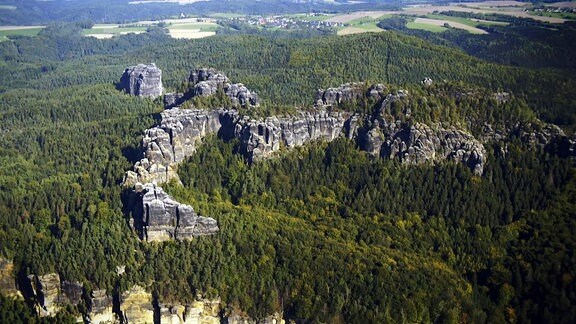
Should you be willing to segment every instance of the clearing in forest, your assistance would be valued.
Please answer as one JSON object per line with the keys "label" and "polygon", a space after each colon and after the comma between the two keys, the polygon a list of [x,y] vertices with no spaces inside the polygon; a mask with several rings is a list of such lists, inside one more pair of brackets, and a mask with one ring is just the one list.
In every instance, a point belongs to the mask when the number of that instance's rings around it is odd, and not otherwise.
{"label": "clearing in forest", "polygon": [[399,11],[359,11],[361,12],[356,12],[342,15],[338,15],[325,20],[331,22],[344,23],[348,23],[354,20],[361,18],[369,17],[373,19],[378,19],[385,15],[390,14],[403,13]]}
{"label": "clearing in forest", "polygon": [[449,20],[445,20],[425,18],[416,18],[414,22],[417,24],[421,24],[437,26],[445,27],[448,25],[453,28],[462,29],[474,34],[488,34],[486,31],[472,26],[466,25],[466,24]]}
{"label": "clearing in forest", "polygon": [[110,38],[114,36],[132,33],[141,33],[145,32],[149,26],[158,25],[163,25],[163,28],[167,29],[170,36],[174,38],[186,38],[191,39],[207,37],[214,35],[218,26],[213,19],[201,18],[186,18],[184,19],[169,19],[161,21],[140,21],[135,23],[123,25],[111,24],[98,24],[89,29],[83,31],[84,35],[99,38]]}

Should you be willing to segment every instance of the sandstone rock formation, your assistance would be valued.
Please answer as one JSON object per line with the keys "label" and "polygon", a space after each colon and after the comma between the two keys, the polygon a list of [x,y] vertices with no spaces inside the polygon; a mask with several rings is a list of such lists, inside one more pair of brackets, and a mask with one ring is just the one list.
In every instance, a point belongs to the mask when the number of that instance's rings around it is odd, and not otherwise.
{"label": "sandstone rock formation", "polygon": [[192,207],[188,205],[178,203],[160,187],[150,183],[142,185],[138,183],[131,194],[129,205],[129,214],[133,217],[135,229],[140,233],[141,237],[147,241],[163,241],[173,239],[190,239],[197,236],[215,234],[218,230],[218,226],[216,221],[211,218],[197,215]]}
{"label": "sandstone rock formation", "polygon": [[124,90],[126,93],[137,96],[155,98],[163,94],[162,75],[162,71],[153,63],[148,65],[142,64],[126,68],[120,80],[120,88]]}
{"label": "sandstone rock formation", "polygon": [[394,158],[406,164],[420,164],[428,162],[436,162],[446,160],[451,160],[465,164],[477,175],[482,175],[486,159],[486,151],[483,145],[470,134],[452,127],[446,129],[439,126],[433,128],[425,124],[417,123],[410,125],[399,123],[385,124],[375,123],[375,126],[366,133],[365,140],[366,150],[373,155],[388,158]]}
{"label": "sandstone rock formation", "polygon": [[56,272],[43,275],[32,275],[28,276],[36,304],[36,310],[39,316],[43,317],[46,316],[54,316],[60,309],[61,297],[61,284],[59,275]]}
{"label": "sandstone rock formation", "polygon": [[228,324],[285,324],[285,321],[282,316],[282,313],[275,313],[263,319],[256,320],[239,314],[233,313],[228,318]]}
{"label": "sandstone rock formation", "polygon": [[142,287],[136,285],[120,295],[120,311],[122,315],[124,323],[154,323],[154,311],[152,294],[148,292]]}
{"label": "sandstone rock formation", "polygon": [[361,99],[363,98],[365,94],[363,90],[364,83],[346,83],[336,88],[320,89],[317,92],[315,101],[316,105],[323,105],[330,106]]}
{"label": "sandstone rock formation", "polygon": [[96,289],[91,292],[89,300],[89,311],[87,315],[90,323],[111,323],[116,322],[116,317],[113,311],[113,301],[111,297],[107,295],[107,291],[104,289]]}
{"label": "sandstone rock formation", "polygon": [[161,124],[145,131],[144,137],[141,144],[141,149],[143,153],[142,159],[136,163],[132,171],[128,171],[124,180],[125,185],[132,186],[138,182],[143,183],[151,182],[162,183],[167,182],[172,179],[179,180],[175,170],[176,165],[195,152],[202,139],[207,135],[222,132],[222,136],[234,136],[224,134],[223,124],[233,132],[237,112],[233,110],[194,110],[174,108],[161,112],[162,119]]}
{"label": "sandstone rock formation", "polygon": [[259,103],[258,97],[256,93],[251,91],[241,83],[231,83],[226,75],[213,69],[202,68],[191,71],[188,82],[193,86],[193,90],[190,96],[208,96],[216,94],[219,88],[223,90],[226,95],[230,98],[233,106],[257,106]]}
{"label": "sandstone rock formation", "polygon": [[[467,164],[477,175],[482,173],[485,161],[485,148],[469,133],[453,128],[445,129],[439,126],[433,128],[424,124],[409,125],[397,120],[389,113],[395,102],[409,96],[407,91],[401,90],[387,94],[385,86],[379,84],[366,89],[363,83],[350,83],[340,87],[319,91],[316,108],[310,111],[301,111],[295,115],[287,117],[268,117],[264,119],[253,119],[245,116],[241,118],[237,111],[221,109],[213,110],[182,109],[176,108],[163,111],[160,125],[145,131],[141,149],[143,153],[142,159],[135,164],[133,170],[127,172],[124,181],[125,186],[132,186],[138,183],[163,183],[173,180],[180,181],[176,172],[177,164],[194,153],[204,137],[210,134],[217,134],[226,140],[235,137],[240,140],[240,152],[251,162],[266,158],[283,147],[290,148],[303,145],[311,141],[320,140],[331,141],[340,136],[345,136],[351,139],[356,138],[362,148],[374,155],[386,158],[396,158],[405,163],[439,162],[445,159],[450,159]],[[381,103],[374,116],[362,116],[346,112],[328,111],[326,107],[348,101],[358,100],[363,94]],[[209,79],[220,80],[228,80],[225,76],[207,71],[201,70],[191,77],[192,81]],[[410,109],[406,108],[402,113],[405,117],[410,117]],[[358,138],[362,127],[362,135]]]}
{"label": "sandstone rock formation", "polygon": [[279,150],[283,146],[289,148],[303,145],[311,141],[318,140],[332,141],[346,131],[345,124],[350,114],[335,112],[327,112],[323,110],[319,110],[312,112],[300,112],[298,115],[289,117],[269,117],[263,120],[256,120],[244,119],[239,121],[236,125],[235,135],[240,139],[241,151],[249,161],[254,161],[265,158],[274,152]]}
{"label": "sandstone rock formation", "polygon": [[186,95],[183,93],[166,93],[164,97],[164,108],[167,109],[173,108],[178,106],[182,104],[186,99]]}
{"label": "sandstone rock formation", "polygon": [[18,298],[18,299],[22,299],[23,297],[21,293],[16,286],[16,281],[13,273],[14,269],[14,266],[12,261],[0,257],[0,292],[6,296]]}
{"label": "sandstone rock formation", "polygon": [[[220,298],[208,299],[198,295],[194,301],[188,304],[165,303],[155,297],[142,286],[135,285],[113,298],[105,289],[95,289],[91,291],[86,299],[86,307],[79,307],[86,310],[83,314],[84,318],[78,318],[77,322],[100,323],[167,323],[190,324],[251,323],[271,323],[284,324],[281,313],[273,314],[263,319],[256,320],[236,313],[226,314]],[[32,295],[27,298],[34,303],[38,315],[42,317],[53,316],[68,305],[78,305],[84,302],[82,296],[85,292],[82,284],[61,279],[57,272],[43,275],[30,275],[28,279]],[[0,263],[0,275],[7,274],[10,269],[10,263],[2,259]],[[7,291],[2,289],[1,294],[6,295]]]}

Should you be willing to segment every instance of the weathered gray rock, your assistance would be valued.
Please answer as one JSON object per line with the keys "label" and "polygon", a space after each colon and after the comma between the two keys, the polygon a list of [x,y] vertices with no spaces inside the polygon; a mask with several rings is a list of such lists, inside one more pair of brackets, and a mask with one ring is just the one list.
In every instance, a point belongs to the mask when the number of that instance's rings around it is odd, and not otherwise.
{"label": "weathered gray rock", "polygon": [[203,68],[191,71],[189,78],[189,81],[193,87],[192,96],[210,96],[216,94],[218,89],[222,89],[226,95],[230,98],[233,106],[256,106],[260,103],[257,94],[251,91],[241,83],[231,83],[226,75],[211,68]]}
{"label": "weathered gray rock", "polygon": [[150,183],[142,185],[137,184],[133,193],[134,197],[131,201],[132,206],[129,206],[134,222],[135,228],[146,241],[164,241],[174,239],[190,239],[197,236],[215,234],[219,229],[216,220],[211,218],[197,215],[193,208],[189,205],[181,204],[165,192],[162,188]]}
{"label": "weathered gray rock", "polygon": [[98,289],[92,291],[90,295],[89,311],[87,315],[90,323],[112,323],[117,322],[116,317],[113,311],[113,302],[112,297],[108,296],[106,289]]}
{"label": "weathered gray rock", "polygon": [[142,64],[126,68],[120,80],[120,86],[126,93],[137,96],[155,98],[163,94],[162,75],[162,71],[153,63],[148,65]]}
{"label": "weathered gray rock", "polygon": [[166,93],[164,96],[164,109],[168,109],[179,106],[183,103],[185,99],[185,95],[182,93]]}
{"label": "weathered gray rock", "polygon": [[242,314],[234,313],[230,314],[227,318],[227,323],[230,324],[285,324],[282,313],[277,312],[262,319],[254,319],[246,316]]}
{"label": "weathered gray rock", "polygon": [[36,302],[35,307],[38,315],[42,317],[55,315],[60,310],[61,292],[61,286],[60,277],[56,272],[43,275],[30,275],[28,276]]}
{"label": "weathered gray rock", "polygon": [[83,284],[79,282],[73,281],[63,280],[61,287],[62,297],[60,301],[68,304],[77,305],[82,302],[82,297],[84,289],[83,288]]}
{"label": "weathered gray rock", "polygon": [[[144,183],[148,182],[161,183],[174,179],[178,181],[176,170],[177,164],[194,153],[204,137],[209,134],[215,134],[226,139],[237,137],[240,141],[240,150],[250,162],[268,157],[283,147],[290,148],[316,140],[331,141],[340,136],[356,139],[362,148],[374,156],[397,159],[405,164],[435,163],[450,160],[465,164],[477,175],[482,175],[486,159],[486,150],[481,142],[517,138],[536,147],[544,147],[563,156],[576,156],[576,140],[568,138],[556,126],[520,125],[510,129],[501,129],[490,125],[474,126],[475,134],[480,134],[477,139],[468,131],[453,126],[436,124],[429,125],[413,121],[410,105],[410,93],[405,90],[389,91],[382,83],[367,87],[362,83],[349,83],[336,88],[319,90],[317,94],[316,109],[307,112],[301,111],[294,115],[281,117],[275,116],[259,119],[239,116],[237,110],[195,110],[174,108],[163,112],[161,125],[146,131],[142,144],[143,157],[125,176],[125,185],[132,186],[138,182]],[[373,116],[362,116],[346,112],[326,111],[327,107],[365,98],[377,103]],[[202,69],[191,72],[190,81],[197,85],[203,82],[226,85],[228,80],[225,75],[210,69]],[[501,93],[495,97],[500,103],[508,99],[508,93]],[[230,87],[234,96],[243,91],[241,86]],[[456,93],[455,96],[466,97],[468,93]],[[206,88],[207,93],[214,90]]]}
{"label": "weathered gray rock", "polygon": [[319,140],[332,141],[343,133],[345,124],[349,114],[336,112],[327,112],[323,110],[311,112],[300,112],[299,115],[288,117],[269,117],[263,120],[257,121],[251,120],[246,118],[239,121],[236,125],[236,137],[240,138],[241,144],[241,150],[250,161],[262,159],[277,151],[283,146],[290,148],[297,146],[301,146],[313,140]]}
{"label": "weathered gray rock", "polygon": [[[380,147],[379,153],[381,157],[397,159],[406,164],[419,164],[433,162],[440,162],[446,160],[452,160],[467,165],[477,175],[482,175],[486,161],[486,151],[483,145],[470,134],[452,127],[446,129],[439,126],[432,128],[426,124],[416,123],[410,126],[405,124],[399,127],[383,127],[378,137],[368,136],[367,141],[368,148],[372,148],[371,154],[375,154],[379,145]],[[379,128],[375,128],[367,133],[369,134]]]}
{"label": "weathered gray rock", "polygon": [[316,94],[316,99],[315,101],[317,105],[324,105],[329,106],[336,105],[340,104],[344,102],[350,102],[356,100],[362,99],[365,94],[363,90],[364,88],[364,83],[346,83],[337,88],[319,89]]}
{"label": "weathered gray rock", "polygon": [[383,97],[382,101],[376,111],[374,116],[367,117],[363,138],[360,141],[362,148],[374,156],[396,159],[405,164],[411,164],[434,163],[446,160],[452,160],[467,165],[476,175],[482,175],[486,161],[486,151],[483,145],[469,133],[454,127],[445,128],[440,125],[431,126],[421,123],[409,123],[402,120],[411,118],[411,108],[396,104],[409,96],[407,90],[399,90]]}
{"label": "weathered gray rock", "polygon": [[[174,108],[161,112],[162,120],[160,125],[145,131],[141,146],[143,158],[135,164],[132,171],[127,172],[124,179],[124,185],[130,187],[138,183],[164,183],[173,179],[179,181],[176,171],[176,165],[195,152],[202,139],[207,135],[221,132],[223,137],[233,137],[234,124],[237,117],[237,112],[233,110],[195,110]],[[230,135],[226,135],[226,128],[229,128]]]}
{"label": "weathered gray rock", "polygon": [[[356,115],[345,112],[329,112],[324,109],[325,103],[338,102],[332,100],[355,100],[361,84],[348,84],[337,91],[334,98],[322,91],[322,104],[317,109],[287,117],[271,117],[257,120],[246,117],[240,118],[236,110],[195,110],[175,108],[163,111],[161,125],[147,130],[142,141],[143,158],[136,163],[132,171],[127,172],[124,182],[126,186],[132,186],[138,182],[164,183],[173,179],[179,181],[176,171],[177,164],[195,152],[202,139],[207,135],[216,133],[225,138],[240,138],[240,151],[250,161],[255,161],[268,157],[282,147],[290,148],[303,145],[311,141],[318,140],[331,141],[342,135],[350,139],[357,137],[362,119],[366,120],[363,135],[360,141],[362,147],[373,155],[388,158],[397,158],[404,163],[438,162],[448,158],[468,164],[478,175],[482,173],[485,160],[485,151],[480,143],[466,132],[457,132],[455,128],[445,129],[438,126],[433,129],[423,124],[415,124],[413,128],[408,127],[395,117],[399,114],[408,119],[411,115],[410,107],[405,107],[401,112],[394,108],[397,102],[409,96],[407,91],[401,90],[388,94],[383,93],[387,89],[382,85],[376,85],[369,88],[368,95],[382,101],[374,117]],[[198,79],[205,79],[209,73],[199,73]]]}

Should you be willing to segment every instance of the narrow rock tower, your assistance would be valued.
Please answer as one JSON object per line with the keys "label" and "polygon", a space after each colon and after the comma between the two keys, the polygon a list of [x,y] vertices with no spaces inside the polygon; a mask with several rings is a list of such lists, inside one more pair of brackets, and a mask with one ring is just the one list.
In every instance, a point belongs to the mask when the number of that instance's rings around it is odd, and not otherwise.
{"label": "narrow rock tower", "polygon": [[154,63],[148,64],[150,65],[142,64],[126,68],[120,80],[120,88],[129,94],[142,97],[149,97],[153,99],[163,94],[162,76],[162,72]]}

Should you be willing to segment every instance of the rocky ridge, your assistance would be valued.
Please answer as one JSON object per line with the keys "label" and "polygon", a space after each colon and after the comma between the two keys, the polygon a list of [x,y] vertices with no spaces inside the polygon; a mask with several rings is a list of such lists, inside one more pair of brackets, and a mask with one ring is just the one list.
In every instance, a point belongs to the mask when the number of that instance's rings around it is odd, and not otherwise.
{"label": "rocky ridge", "polygon": [[151,183],[142,184],[138,183],[130,193],[125,207],[130,218],[132,228],[138,232],[141,238],[149,242],[156,241],[164,241],[174,239],[185,240],[198,236],[215,234],[219,229],[215,219],[198,215],[190,205],[182,204],[176,201],[161,188]]}
{"label": "rocky ridge", "polygon": [[37,314],[42,317],[55,315],[61,309],[67,305],[77,305],[82,302],[83,288],[83,284],[67,280],[61,281],[60,277],[56,272],[42,275],[29,275],[23,284],[24,286],[20,287],[26,299],[33,301]]}
{"label": "rocky ridge", "polygon": [[[428,125],[420,122],[408,122],[392,117],[390,112],[395,103],[410,95],[408,91],[400,90],[386,94],[384,85],[375,85],[369,91],[368,96],[382,100],[372,114],[365,117],[363,136],[360,141],[361,147],[372,155],[384,158],[396,159],[405,164],[419,164],[431,162],[440,162],[445,160],[458,162],[467,166],[477,175],[482,175],[486,161],[486,150],[483,144],[471,134],[467,132],[452,126],[447,127],[437,124]],[[408,118],[411,116],[411,108],[407,107],[402,109],[401,113]]]}
{"label": "rocky ridge", "polygon": [[[291,148],[304,145],[315,140],[331,141],[341,136],[355,140],[359,147],[375,157],[393,159],[408,165],[449,161],[464,164],[476,175],[482,176],[487,159],[487,152],[483,143],[497,141],[507,142],[516,137],[534,147],[552,149],[558,154],[576,156],[576,141],[566,137],[558,127],[541,123],[517,125],[512,129],[495,130],[489,125],[476,137],[469,132],[454,126],[437,123],[423,123],[413,120],[410,105],[403,105],[402,101],[411,97],[407,90],[390,90],[382,84],[347,83],[335,88],[318,90],[314,107],[306,111],[301,110],[290,116],[274,116],[257,119],[242,115],[234,108],[209,110],[172,108],[162,111],[160,124],[145,131],[141,147],[142,157],[124,177],[125,187],[133,187],[143,183],[145,188],[152,188],[151,183],[159,184],[173,180],[180,182],[176,170],[178,164],[193,154],[206,136],[214,134],[223,139],[237,138],[239,142],[239,151],[250,163],[269,157],[283,148]],[[171,201],[164,203],[147,204],[152,220],[141,222],[149,240],[161,240],[178,237],[177,215],[167,216],[175,203]],[[197,95],[213,95],[213,90],[230,82],[225,75],[210,69],[201,69],[191,72],[190,82],[198,86],[193,88]],[[341,108],[363,102],[370,102],[370,113],[355,113],[346,111]],[[217,227],[209,224],[206,232],[182,231],[182,238],[214,233]],[[498,94],[498,98],[508,99],[509,95]],[[162,189],[154,185],[156,191]]]}
{"label": "rocky ridge", "polygon": [[78,305],[83,304],[83,318],[78,318],[77,322],[96,323],[179,323],[183,324],[212,323],[217,324],[225,322],[230,323],[254,323],[281,324],[285,322],[279,312],[260,320],[256,320],[236,313],[226,313],[220,299],[208,299],[198,296],[193,302],[184,305],[171,303],[164,303],[156,298],[142,286],[134,285],[127,290],[113,295],[102,289],[95,289],[89,292],[81,284],[65,280],[61,281],[60,275],[56,273],[48,273],[41,275],[29,275],[27,284],[30,287],[24,287],[24,292],[28,300],[34,301],[36,313],[42,317],[53,316],[68,305]]}
{"label": "rocky ridge", "polygon": [[220,88],[230,100],[232,107],[250,107],[259,105],[259,100],[258,96],[255,92],[250,90],[243,83],[231,83],[227,76],[221,72],[211,68],[199,68],[191,71],[187,81],[191,89],[186,93],[169,93],[164,96],[164,104],[167,109],[171,108],[178,107],[188,100],[194,97],[206,97],[216,95]]}
{"label": "rocky ridge", "polygon": [[[390,105],[408,95],[407,91],[401,90],[388,94],[385,85],[375,85],[367,89],[363,83],[349,83],[336,88],[318,91],[315,108],[309,111],[301,111],[291,116],[275,116],[259,119],[242,116],[234,109],[199,110],[174,108],[163,110],[160,125],[146,130],[141,148],[143,156],[125,176],[124,183],[128,187],[140,183],[154,182],[158,184],[173,180],[179,181],[176,171],[176,165],[194,153],[204,137],[210,134],[216,134],[224,139],[238,138],[240,142],[240,151],[250,163],[268,157],[283,147],[288,148],[304,145],[310,141],[319,140],[331,141],[341,136],[356,140],[360,147],[377,157],[397,159],[403,163],[414,164],[452,160],[468,165],[478,176],[482,174],[486,159],[484,146],[469,133],[452,127],[445,128],[439,125],[430,126],[422,123],[409,123],[393,119],[386,113]],[[373,115],[363,115],[342,111],[333,111],[333,107],[347,102],[359,100],[365,96],[380,102],[380,106]],[[212,77],[217,80],[228,80],[225,76],[218,74]],[[194,80],[207,78],[201,72]],[[405,111],[405,115],[409,116],[411,111]]]}

